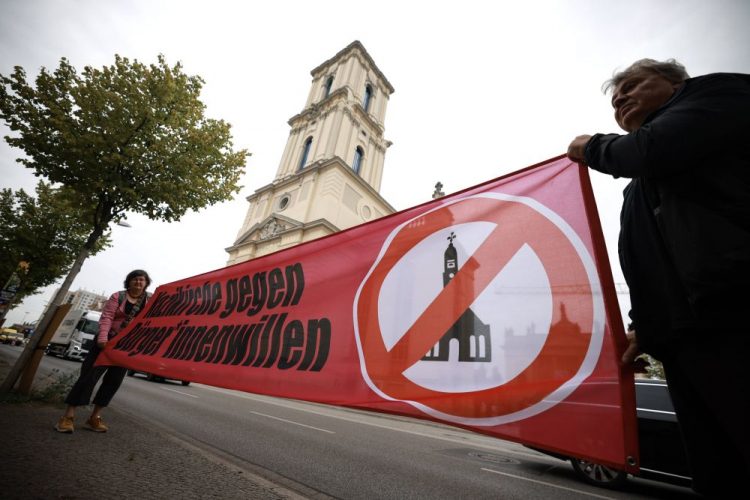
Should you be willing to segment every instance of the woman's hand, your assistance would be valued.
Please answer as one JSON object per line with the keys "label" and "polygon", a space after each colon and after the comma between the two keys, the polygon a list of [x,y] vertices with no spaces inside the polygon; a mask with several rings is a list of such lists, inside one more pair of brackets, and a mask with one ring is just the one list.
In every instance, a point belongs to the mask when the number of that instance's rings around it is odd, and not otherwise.
{"label": "woman's hand", "polygon": [[104,349],[108,342],[106,341],[99,340],[98,339],[97,344],[100,349]]}

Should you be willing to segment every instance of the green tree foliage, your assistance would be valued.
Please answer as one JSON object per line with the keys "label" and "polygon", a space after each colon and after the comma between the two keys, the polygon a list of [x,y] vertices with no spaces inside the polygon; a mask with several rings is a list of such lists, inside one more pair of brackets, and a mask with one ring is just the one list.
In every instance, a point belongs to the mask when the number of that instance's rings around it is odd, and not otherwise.
{"label": "green tree foliage", "polygon": [[190,209],[195,210],[229,199],[240,189],[237,183],[245,165],[246,150],[233,152],[229,124],[221,121],[204,117],[205,106],[199,99],[203,81],[200,77],[184,75],[180,62],[171,68],[160,55],[158,65],[147,65],[116,56],[115,64],[101,69],[86,67],[80,76],[64,57],[53,74],[43,68],[36,80],[36,88],[28,85],[24,68],[17,67],[10,77],[0,76],[0,116],[18,136],[5,138],[8,143],[23,150],[28,156],[17,161],[34,170],[35,174],[69,187],[79,194],[78,204],[92,209],[94,229],[99,231],[128,211],[142,213],[153,219],[176,221]]}
{"label": "green tree foliage", "polygon": [[[26,273],[21,275],[21,289],[16,297],[15,304],[19,303],[27,296],[38,293],[39,289],[52,284],[69,271],[78,253],[92,231],[92,227],[78,210],[74,209],[68,201],[69,195],[64,187],[56,189],[45,183],[40,181],[36,188],[36,199],[22,189],[14,193],[11,189],[3,189],[0,193],[0,283],[6,283],[21,261],[26,261],[28,265]],[[108,245],[109,241],[106,236],[99,240],[92,253],[96,253]]]}
{"label": "green tree foliage", "polygon": [[[87,216],[92,230],[51,305],[58,305],[86,259],[112,221],[117,221],[128,212],[140,213],[157,220],[176,221],[189,210],[196,210],[229,199],[239,191],[238,181],[244,169],[247,151],[233,151],[229,123],[205,117],[205,106],[199,98],[204,81],[198,76],[185,75],[180,62],[170,67],[161,55],[157,64],[147,65],[115,55],[115,64],[98,69],[86,66],[81,74],[64,58],[52,74],[43,67],[33,86],[28,83],[24,69],[18,66],[10,76],[0,75],[0,116],[15,134],[4,138],[9,144],[24,151],[26,156],[17,160],[40,176],[70,189],[72,205]],[[1,388],[9,391],[30,355],[25,352]],[[54,312],[52,306],[38,327],[41,332],[45,329]],[[35,335],[27,350],[34,348],[39,337]]]}
{"label": "green tree foliage", "polygon": [[648,373],[648,378],[653,379],[666,380],[663,364],[659,361],[647,354],[642,354],[640,357],[644,359],[647,363],[646,370],[647,375]]}

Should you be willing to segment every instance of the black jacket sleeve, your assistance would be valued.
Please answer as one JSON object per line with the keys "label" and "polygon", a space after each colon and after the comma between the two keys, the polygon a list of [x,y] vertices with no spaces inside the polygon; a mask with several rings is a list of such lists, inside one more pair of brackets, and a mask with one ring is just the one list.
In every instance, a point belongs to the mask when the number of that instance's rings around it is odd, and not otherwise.
{"label": "black jacket sleeve", "polygon": [[709,159],[713,152],[735,141],[746,142],[750,136],[750,75],[732,74],[715,74],[687,80],[665,105],[650,115],[639,129],[626,135],[611,134],[607,135],[598,134],[593,136],[587,146],[585,154],[586,163],[593,169],[617,177],[632,178],[636,177],[655,178],[685,174],[686,165],[696,165],[696,160]]}

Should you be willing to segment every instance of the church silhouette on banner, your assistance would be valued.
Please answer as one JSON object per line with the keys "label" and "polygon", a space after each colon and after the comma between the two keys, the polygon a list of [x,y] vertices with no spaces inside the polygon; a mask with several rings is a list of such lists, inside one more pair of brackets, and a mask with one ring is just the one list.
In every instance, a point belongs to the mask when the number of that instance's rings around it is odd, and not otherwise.
{"label": "church silhouette on banner", "polygon": [[[426,361],[448,361],[452,344],[457,345],[452,340],[458,340],[458,362],[491,362],[490,327],[479,319],[469,307],[448,330],[439,341],[421,360]],[[449,244],[444,254],[444,262],[443,283],[445,288],[458,272],[458,264],[457,251],[452,242],[457,237],[452,231],[448,238]]]}

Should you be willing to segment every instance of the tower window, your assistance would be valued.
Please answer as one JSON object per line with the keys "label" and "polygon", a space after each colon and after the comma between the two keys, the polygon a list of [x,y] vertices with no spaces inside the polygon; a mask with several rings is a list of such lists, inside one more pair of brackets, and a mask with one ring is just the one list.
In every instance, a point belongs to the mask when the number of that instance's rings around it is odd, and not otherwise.
{"label": "tower window", "polygon": [[357,147],[355,151],[354,159],[352,165],[352,170],[358,175],[362,164],[363,152],[361,148]]}
{"label": "tower window", "polygon": [[324,94],[323,99],[327,98],[329,95],[332,87],[333,77],[334,76],[330,76],[327,80],[325,86]]}
{"label": "tower window", "polygon": [[371,85],[367,84],[365,91],[365,94],[363,102],[363,107],[365,111],[369,111],[369,107],[372,99],[373,91]]}
{"label": "tower window", "polygon": [[299,166],[299,170],[303,169],[306,165],[308,156],[311,148],[312,141],[312,137],[310,137],[305,143],[301,159]]}

